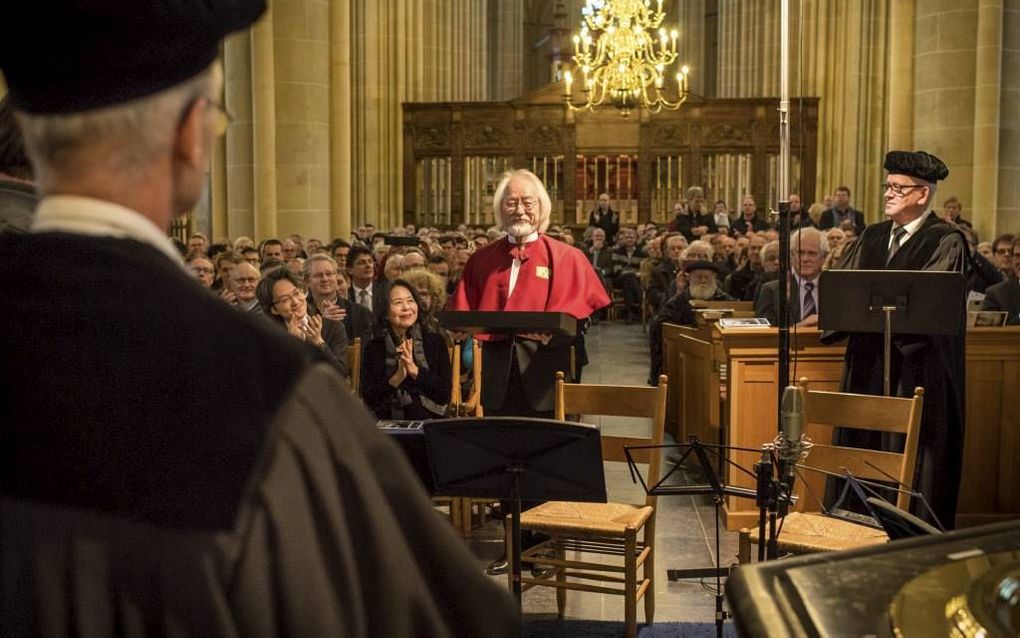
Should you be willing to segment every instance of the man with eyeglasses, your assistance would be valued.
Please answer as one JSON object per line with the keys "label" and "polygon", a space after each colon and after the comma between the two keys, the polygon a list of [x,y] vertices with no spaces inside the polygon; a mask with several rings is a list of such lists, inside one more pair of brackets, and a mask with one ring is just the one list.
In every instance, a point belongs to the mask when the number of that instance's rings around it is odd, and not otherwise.
{"label": "man with eyeglasses", "polygon": [[262,308],[256,295],[256,291],[260,278],[260,271],[255,267],[245,261],[233,267],[228,276],[226,287],[233,297],[233,305],[244,312],[262,314]]}
{"label": "man with eyeglasses", "polygon": [[373,318],[371,312],[358,304],[352,303],[347,297],[348,288],[346,275],[340,271],[336,262],[326,254],[314,254],[306,260],[303,266],[303,273],[305,285],[308,290],[308,314],[313,315],[320,314],[328,320],[343,322],[348,343],[353,343],[356,337],[361,337],[363,345],[366,345],[371,335]]}
{"label": "man with eyeglasses", "polygon": [[1007,281],[1015,279],[1014,271],[1011,256],[1011,246],[1015,235],[1007,233],[999,236],[992,242],[992,261],[994,265]]}
{"label": "man with eyeglasses", "polygon": [[[26,2],[8,16],[0,43],[0,66],[38,181],[41,199],[29,233],[0,235],[0,289],[18,311],[0,314],[0,436],[6,461],[0,477],[0,547],[4,548],[0,635],[363,636],[519,635],[518,619],[509,596],[479,573],[469,550],[438,516],[401,450],[378,431],[372,418],[315,346],[228,306],[195,284],[168,233],[175,218],[195,208],[208,181],[220,117],[211,97],[224,92],[218,61],[226,35],[249,29],[265,10],[265,0],[176,0],[172,2]],[[277,312],[303,315],[304,293],[293,286],[270,299]]]}
{"label": "man with eyeglasses", "polygon": [[[925,496],[941,523],[949,530],[954,526],[964,440],[964,409],[965,331],[946,336],[893,335],[891,388],[894,395],[909,398],[917,385],[926,389],[919,441],[917,477],[913,487]],[[948,177],[948,168],[940,159],[926,152],[890,151],[883,164],[888,173],[884,190],[886,221],[870,225],[849,248],[837,268],[868,270],[904,270],[966,272],[969,252],[966,239],[955,225],[947,223],[932,210],[938,182]],[[883,335],[879,333],[850,333],[847,345],[842,391],[878,395],[883,394]],[[839,444],[888,450],[891,442],[879,435],[858,430],[842,430],[836,435]],[[916,516],[931,518],[915,498],[912,508]],[[965,300],[962,295],[954,311],[965,313]],[[826,342],[837,341],[845,335],[830,334],[825,337]]]}
{"label": "man with eyeglasses", "polygon": [[[454,292],[447,304],[447,309],[483,311],[546,311],[567,313],[582,322],[610,302],[599,278],[581,251],[544,234],[550,224],[551,200],[541,180],[531,171],[519,169],[505,174],[497,186],[493,202],[494,213],[507,235],[477,250],[467,262]],[[575,342],[573,335],[523,334],[509,337],[485,334],[477,336],[483,345],[481,399],[486,416],[513,416],[553,418],[555,372],[571,369],[571,347]],[[508,566],[505,554],[486,569],[489,575],[505,574]]]}
{"label": "man with eyeglasses", "polygon": [[1020,236],[1013,238],[1010,248],[1010,255],[1014,277],[1008,280],[990,287],[986,291],[986,295],[982,302],[982,310],[1007,311],[1007,325],[1020,325]]}
{"label": "man with eyeglasses", "polygon": [[[817,229],[810,227],[803,227],[792,233],[790,237],[790,260],[793,276],[790,281],[790,287],[788,308],[790,325],[801,327],[816,327],[818,319],[819,281],[823,263],[829,248]],[[778,278],[761,285],[755,301],[756,316],[767,318],[772,325],[778,325],[779,283]]]}

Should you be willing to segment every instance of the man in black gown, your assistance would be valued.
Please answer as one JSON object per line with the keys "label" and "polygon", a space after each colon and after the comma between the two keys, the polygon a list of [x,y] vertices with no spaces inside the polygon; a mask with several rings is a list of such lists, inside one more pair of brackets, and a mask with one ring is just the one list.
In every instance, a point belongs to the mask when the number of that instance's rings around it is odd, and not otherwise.
{"label": "man in black gown", "polygon": [[511,599],[480,573],[473,556],[439,517],[399,448],[378,432],[373,419],[316,350],[259,319],[225,305],[190,278],[167,232],[174,217],[194,208],[204,190],[216,137],[226,122],[214,96],[222,95],[222,75],[216,62],[225,35],[249,27],[266,8],[261,0],[180,0],[172,2],[107,1],[22,4],[0,44],[0,61],[39,182],[41,200],[28,234],[0,234],[0,289],[13,312],[0,313],[0,462],[1,635],[356,636],[520,635]]}
{"label": "man in black gown", "polygon": [[[961,473],[964,436],[965,334],[962,328],[960,334],[948,336],[893,335],[891,371],[891,386],[894,396],[909,397],[917,385],[925,389],[918,456],[913,487],[924,495],[941,523],[948,529],[953,528]],[[848,250],[838,267],[842,269],[879,270],[915,270],[965,272],[968,254],[966,240],[956,227],[943,221],[931,209],[936,190],[936,182],[946,178],[949,170],[939,158],[924,152],[891,151],[886,155],[884,167],[888,174],[884,193],[886,221],[868,226],[860,237]],[[879,395],[883,393],[883,335],[879,333],[851,333],[847,345],[843,384],[843,391]],[[837,434],[837,443],[871,448],[892,447],[898,443],[875,433],[844,429]],[[924,507],[915,501],[913,507],[916,514],[927,517]],[[955,311],[965,313],[965,303],[962,297]],[[843,335],[827,335],[827,341],[835,341]]]}

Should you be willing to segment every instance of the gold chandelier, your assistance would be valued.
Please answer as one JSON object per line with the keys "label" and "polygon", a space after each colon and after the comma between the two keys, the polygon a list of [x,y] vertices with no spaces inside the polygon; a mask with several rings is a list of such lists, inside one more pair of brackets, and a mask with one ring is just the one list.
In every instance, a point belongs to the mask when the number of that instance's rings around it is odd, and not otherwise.
{"label": "gold chandelier", "polygon": [[662,0],[657,0],[657,10],[651,10],[651,0],[588,0],[582,10],[581,32],[573,37],[575,51],[574,64],[581,69],[584,101],[575,105],[572,90],[573,77],[569,70],[564,73],[566,104],[571,111],[594,110],[607,102],[620,109],[624,117],[628,117],[631,109],[642,106],[654,113],[663,109],[676,110],[687,98],[689,69],[684,65],[676,76],[676,97],[671,99],[664,94],[665,72],[677,58],[677,30],[668,33],[661,25],[665,15],[662,9]]}

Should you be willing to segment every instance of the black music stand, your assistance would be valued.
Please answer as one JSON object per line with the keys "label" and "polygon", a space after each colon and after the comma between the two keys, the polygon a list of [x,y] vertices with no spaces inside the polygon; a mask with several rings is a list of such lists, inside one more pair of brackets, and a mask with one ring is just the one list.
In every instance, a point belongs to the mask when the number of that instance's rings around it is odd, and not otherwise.
{"label": "black music stand", "polygon": [[543,419],[512,417],[436,419],[425,423],[425,439],[435,484],[435,495],[445,496],[502,498],[512,501],[512,526],[513,552],[511,557],[513,591],[520,609],[521,591],[521,538],[520,521],[522,500],[561,500],[585,502],[603,502],[607,500],[599,430],[594,426]]}
{"label": "black music stand", "polygon": [[955,335],[963,331],[964,307],[964,279],[960,272],[872,270],[830,270],[822,273],[819,288],[819,327],[826,331],[845,332],[884,333],[884,394],[891,397],[891,356],[892,334],[935,335]]}

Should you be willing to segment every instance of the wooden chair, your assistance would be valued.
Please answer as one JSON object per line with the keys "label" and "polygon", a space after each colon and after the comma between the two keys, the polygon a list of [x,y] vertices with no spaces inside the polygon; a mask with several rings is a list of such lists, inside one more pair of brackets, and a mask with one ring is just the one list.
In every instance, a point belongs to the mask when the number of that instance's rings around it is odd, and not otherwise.
{"label": "wooden chair", "polygon": [[[924,393],[923,388],[917,387],[912,398],[903,398],[808,390],[808,380],[801,378],[800,385],[805,388],[805,423],[835,426],[904,434],[906,438],[904,452],[896,453],[833,445],[816,440],[803,470],[819,469],[839,474],[845,469],[861,479],[888,482],[890,475],[906,486],[912,486],[916,460]],[[791,553],[808,553],[848,549],[887,542],[888,536],[882,531],[813,513],[792,512],[785,517],[777,545],[780,551]],[[757,528],[740,530],[738,560],[743,564],[751,561],[751,545],[761,542]],[[902,509],[909,508],[909,495],[899,492],[896,505]]]}
{"label": "wooden chair", "polygon": [[352,391],[356,396],[360,396],[360,384],[362,351],[362,343],[360,337],[356,337],[351,345],[347,345],[347,361],[349,373],[349,381]]}
{"label": "wooden chair", "polygon": [[[624,596],[626,634],[636,636],[636,605],[643,597],[647,624],[654,620],[654,572],[655,496],[647,496],[642,504],[616,503],[583,503],[550,501],[524,512],[521,517],[521,528],[551,535],[551,540],[524,551],[523,563],[550,565],[555,569],[547,578],[522,578],[523,589],[535,586],[557,587],[558,614],[563,615],[567,589]],[[662,445],[667,395],[667,378],[660,375],[658,387],[579,384],[567,384],[561,371],[556,380],[556,418],[563,421],[568,414],[587,414],[644,417],[652,419],[651,439],[603,436],[603,459],[607,461],[625,461],[624,445]],[[650,453],[646,450],[636,458],[648,464],[648,483],[657,483],[661,469],[661,453]],[[599,562],[597,556],[587,560],[566,559],[567,550],[616,557],[613,561]],[[553,549],[555,559],[540,555]],[[599,581],[604,584],[589,584],[578,580]],[[507,548],[513,541],[507,533]]]}

